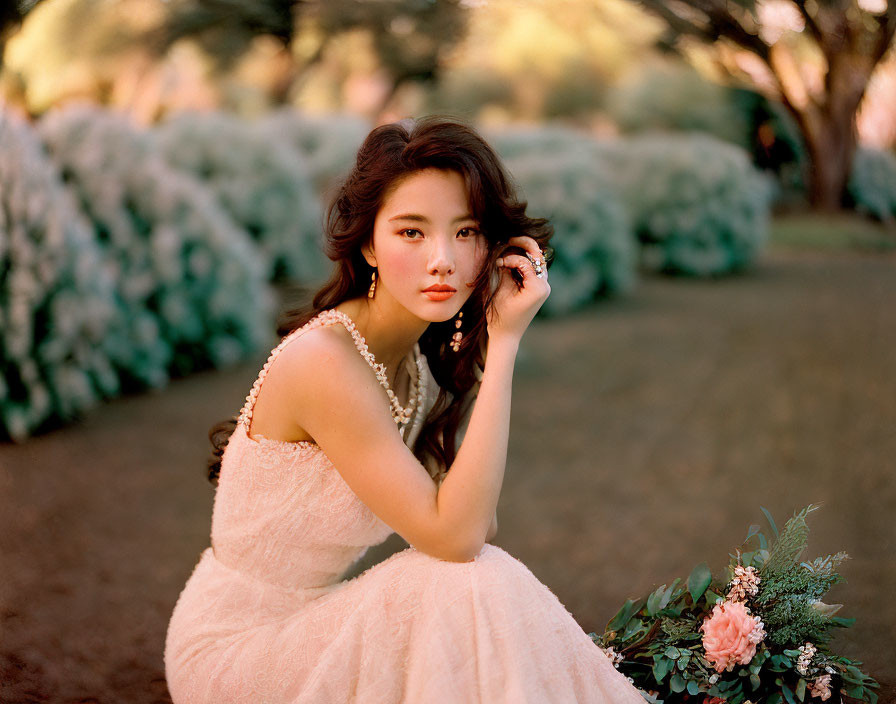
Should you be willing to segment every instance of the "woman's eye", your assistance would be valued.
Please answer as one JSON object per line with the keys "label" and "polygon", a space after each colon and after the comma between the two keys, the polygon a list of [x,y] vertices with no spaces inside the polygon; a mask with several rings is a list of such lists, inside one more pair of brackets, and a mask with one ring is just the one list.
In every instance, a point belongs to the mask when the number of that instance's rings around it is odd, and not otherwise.
{"label": "woman's eye", "polygon": [[474,228],[462,228],[458,233],[461,237],[466,238],[472,237],[478,234],[478,230]]}
{"label": "woman's eye", "polygon": [[415,233],[422,236],[419,230],[408,228],[410,229],[405,229],[400,232],[404,235],[411,239],[419,239],[413,236],[414,232]]}

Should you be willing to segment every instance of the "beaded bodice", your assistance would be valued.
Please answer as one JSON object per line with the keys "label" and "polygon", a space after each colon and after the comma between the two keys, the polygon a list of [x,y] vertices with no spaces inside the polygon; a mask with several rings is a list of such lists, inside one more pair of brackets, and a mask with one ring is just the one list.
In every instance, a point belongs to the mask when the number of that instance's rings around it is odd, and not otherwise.
{"label": "beaded bodice", "polygon": [[[353,492],[319,446],[313,442],[290,442],[249,435],[255,401],[268,371],[284,347],[309,329],[339,323],[346,325],[362,355],[368,347],[348,316],[335,309],[323,312],[285,337],[271,353],[250,392],[222,458],[221,471],[213,509],[211,538],[215,556],[220,562],[251,577],[292,590],[332,585],[369,547],[385,540],[393,531],[374,514]],[[408,370],[420,371],[420,398],[403,440],[412,447],[425,417],[438,395],[438,388],[419,349],[417,345],[407,360]]]}

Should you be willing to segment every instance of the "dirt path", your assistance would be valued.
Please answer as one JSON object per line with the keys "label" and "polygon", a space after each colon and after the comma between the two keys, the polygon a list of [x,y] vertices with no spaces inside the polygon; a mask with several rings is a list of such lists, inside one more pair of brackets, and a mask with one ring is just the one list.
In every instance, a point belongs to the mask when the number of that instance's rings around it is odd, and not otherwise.
{"label": "dirt path", "polygon": [[[758,506],[768,507],[781,526],[794,511],[814,501],[825,505],[810,517],[809,558],[845,549],[852,557],[841,569],[849,582],[834,586],[825,601],[846,604],[839,615],[858,619],[833,642],[839,653],[864,660],[868,671],[882,682],[881,703],[896,700],[896,666],[892,659],[896,606],[887,596],[896,580],[896,483],[892,480],[896,440],[896,254],[819,254],[774,250],[751,275],[710,282],[648,277],[627,300],[607,302],[560,321],[537,321],[524,340],[516,377],[509,463],[499,509],[498,544],[523,561],[560,598],[586,631],[601,630],[626,597],[636,597],[707,560],[718,574],[752,522],[766,525]],[[265,355],[228,372],[197,375],[158,393],[119,400],[94,411],[83,422],[18,446],[0,445],[0,615],[0,702],[169,702],[161,666],[165,629],[176,599],[208,537],[213,492],[203,477],[209,425],[237,411]],[[395,535],[358,565],[361,570],[404,545]]]}

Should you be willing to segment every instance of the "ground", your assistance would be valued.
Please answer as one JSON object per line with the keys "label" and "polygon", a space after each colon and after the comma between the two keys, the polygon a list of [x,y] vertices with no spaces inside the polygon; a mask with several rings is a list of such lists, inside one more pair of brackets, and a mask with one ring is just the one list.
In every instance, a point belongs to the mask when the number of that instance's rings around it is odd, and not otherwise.
{"label": "ground", "polygon": [[[896,579],[893,462],[896,452],[896,253],[778,248],[768,249],[752,272],[708,282],[645,274],[630,297],[599,303],[565,319],[534,321],[521,347],[515,382],[509,458],[498,514],[497,544],[524,562],[563,602],[586,631],[601,631],[623,602],[687,574],[705,559],[718,577],[752,522],[768,528],[759,506],[768,508],[780,526],[796,511],[812,502],[824,505],[810,517],[809,559],[844,550],[852,557],[840,567],[848,582],[835,585],[824,601],[845,604],[838,615],[857,619],[832,642],[836,652],[863,661],[865,670],[882,683],[880,702],[896,701],[896,665],[891,657],[896,605],[888,596]],[[162,392],[124,398],[99,407],[80,422],[17,445],[0,445],[0,615],[0,702],[167,702],[162,656],[167,621],[179,593],[208,539],[213,490],[204,477],[208,427],[237,412],[267,353],[239,367],[178,380]],[[366,555],[360,570],[406,544],[396,536]]]}

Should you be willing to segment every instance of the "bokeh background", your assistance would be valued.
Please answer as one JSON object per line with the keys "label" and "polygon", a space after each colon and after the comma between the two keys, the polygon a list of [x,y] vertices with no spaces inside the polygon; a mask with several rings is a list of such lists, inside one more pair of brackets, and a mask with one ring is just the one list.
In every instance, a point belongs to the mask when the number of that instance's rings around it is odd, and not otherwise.
{"label": "bokeh background", "polygon": [[[367,132],[376,124],[431,113],[451,114],[474,123],[502,155],[532,214],[551,218],[556,229],[551,296],[523,341],[515,384],[511,444],[495,542],[520,559],[559,596],[585,630],[600,632],[626,599],[641,597],[705,560],[719,577],[752,523],[767,527],[760,505],[782,523],[811,502],[823,507],[811,515],[807,559],[846,550],[843,577],[824,599],[857,621],[831,643],[881,683],[880,702],[896,701],[894,547],[896,421],[896,9],[892,0],[257,0],[15,0],[0,7],[0,676],[2,702],[168,702],[162,659],[165,629],[180,590],[208,541],[214,488],[204,479],[210,425],[235,415],[271,347],[278,315],[308,297],[330,272],[320,248],[322,212]],[[407,544],[395,536],[365,555],[355,574]]]}

